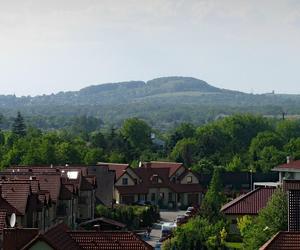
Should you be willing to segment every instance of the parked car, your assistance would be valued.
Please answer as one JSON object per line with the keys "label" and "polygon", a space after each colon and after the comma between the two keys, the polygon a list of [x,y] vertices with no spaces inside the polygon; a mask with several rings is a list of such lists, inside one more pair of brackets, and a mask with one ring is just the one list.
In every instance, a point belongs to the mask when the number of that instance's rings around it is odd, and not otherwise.
{"label": "parked car", "polygon": [[163,238],[169,236],[172,232],[177,226],[177,224],[173,222],[166,222],[168,223],[163,223],[161,229],[161,237]]}

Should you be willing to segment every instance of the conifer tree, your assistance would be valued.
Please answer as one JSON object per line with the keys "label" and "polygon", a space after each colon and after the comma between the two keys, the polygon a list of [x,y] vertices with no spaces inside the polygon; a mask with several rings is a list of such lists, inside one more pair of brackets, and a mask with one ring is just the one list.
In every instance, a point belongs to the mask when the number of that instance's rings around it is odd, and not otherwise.
{"label": "conifer tree", "polygon": [[21,114],[22,113],[18,112],[17,116],[14,120],[14,122],[12,126],[12,130],[13,134],[18,135],[16,136],[24,137],[26,134],[26,126],[24,120],[24,119]]}

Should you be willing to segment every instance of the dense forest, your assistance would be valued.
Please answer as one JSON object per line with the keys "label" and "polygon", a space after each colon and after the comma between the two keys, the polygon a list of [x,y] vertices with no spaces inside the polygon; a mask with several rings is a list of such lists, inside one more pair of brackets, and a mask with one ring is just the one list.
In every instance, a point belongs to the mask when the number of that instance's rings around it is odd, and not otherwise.
{"label": "dense forest", "polygon": [[183,122],[187,122],[199,125],[212,121],[221,117],[244,112],[275,117],[281,116],[283,112],[292,115],[299,115],[300,101],[300,95],[283,95],[271,93],[267,94],[250,94],[213,87],[204,81],[188,77],[163,77],[146,82],[136,81],[95,85],[77,91],[61,92],[49,95],[17,97],[13,95],[5,96],[0,94],[0,111],[3,115],[2,128],[7,129],[11,127],[15,114],[20,110],[28,123],[35,127],[48,130],[68,127],[77,116],[93,116],[109,126],[121,127],[123,120],[133,117],[137,117],[144,120],[154,128],[166,131],[172,127],[176,127]]}
{"label": "dense forest", "polygon": [[143,120],[136,118],[125,119],[121,127],[117,129],[113,127],[102,129],[99,119],[88,117],[79,117],[69,124],[68,129],[60,129],[48,131],[44,131],[29,125],[20,112],[19,113],[13,120],[11,128],[0,132],[0,163],[2,167],[14,164],[94,164],[101,161],[110,162],[120,162],[129,163],[133,166],[138,166],[139,161],[160,160],[168,160],[181,162],[195,170],[211,174],[216,166],[220,167],[227,171],[250,171],[248,170],[267,172],[276,165],[285,161],[287,155],[296,158],[300,158],[300,122],[296,120],[282,120],[249,114],[229,116],[200,126],[196,126],[190,123],[183,123],[166,132],[161,132],[154,129]]}

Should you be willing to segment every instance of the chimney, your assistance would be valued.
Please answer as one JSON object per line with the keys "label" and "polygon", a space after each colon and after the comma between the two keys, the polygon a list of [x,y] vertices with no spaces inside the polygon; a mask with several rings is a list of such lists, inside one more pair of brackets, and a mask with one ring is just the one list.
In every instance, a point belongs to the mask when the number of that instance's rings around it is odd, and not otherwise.
{"label": "chimney", "polygon": [[292,157],[291,156],[287,156],[287,164],[291,163],[292,161]]}

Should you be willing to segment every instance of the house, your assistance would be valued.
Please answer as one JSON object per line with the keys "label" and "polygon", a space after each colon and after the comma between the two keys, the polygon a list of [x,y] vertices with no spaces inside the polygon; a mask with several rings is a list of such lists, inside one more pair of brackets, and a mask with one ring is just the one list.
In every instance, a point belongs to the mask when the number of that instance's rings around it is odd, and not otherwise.
{"label": "house", "polygon": [[294,250],[299,249],[300,243],[300,232],[293,232],[286,231],[282,232],[279,232],[274,236],[259,249],[260,250]]}
{"label": "house", "polygon": [[116,170],[116,177],[114,197],[117,203],[128,204],[150,202],[155,205],[172,208],[179,207],[185,207],[191,205],[200,205],[203,190],[199,182],[198,176],[191,171],[185,168],[182,163],[166,162],[146,162],[140,164],[140,167],[135,169],[128,167],[122,167]]}
{"label": "house", "polygon": [[[23,222],[19,225],[30,227],[37,227],[42,230],[45,230],[59,221],[62,220],[72,228],[76,228],[77,223],[94,218],[95,190],[96,186],[96,177],[88,174],[88,169],[84,166],[51,166],[13,166],[0,173],[1,179],[7,184],[9,180],[15,183],[23,182],[29,183],[29,188],[22,188],[25,190],[29,189],[33,196],[36,196],[41,204],[41,210],[39,214],[33,216],[38,222],[32,225]],[[11,194],[6,197],[13,197]],[[28,218],[28,211],[26,215]]]}
{"label": "house", "polygon": [[[23,227],[35,227],[42,226],[40,221],[43,210],[43,202],[39,199],[40,197],[38,191],[33,188],[30,181],[25,181],[3,180],[3,178],[0,182],[0,208],[7,216],[11,216],[13,212],[16,214],[17,224]],[[50,201],[45,201],[47,204]]]}
{"label": "house", "polygon": [[36,250],[40,249],[51,250],[87,250],[94,249],[105,250],[109,249],[120,250],[148,250],[153,249],[150,245],[143,241],[134,233],[126,231],[71,231],[63,222],[49,229],[47,232],[41,233],[35,229],[4,229],[4,238],[3,245],[5,250],[14,250],[18,249],[25,250]]}
{"label": "house", "polygon": [[231,221],[230,230],[231,233],[238,233],[237,224],[237,219],[245,215],[252,216],[257,216],[260,210],[265,207],[273,194],[276,190],[276,188],[270,187],[259,187],[259,188],[240,196],[226,204],[221,208],[221,212]]}
{"label": "house", "polygon": [[288,156],[287,161],[285,164],[282,164],[272,169],[272,171],[274,171],[279,173],[279,182],[282,183],[284,182],[282,181],[287,179],[294,180],[300,180],[300,160],[291,160]]}

